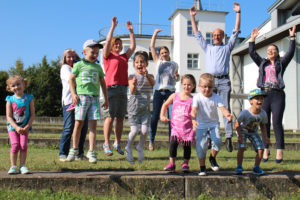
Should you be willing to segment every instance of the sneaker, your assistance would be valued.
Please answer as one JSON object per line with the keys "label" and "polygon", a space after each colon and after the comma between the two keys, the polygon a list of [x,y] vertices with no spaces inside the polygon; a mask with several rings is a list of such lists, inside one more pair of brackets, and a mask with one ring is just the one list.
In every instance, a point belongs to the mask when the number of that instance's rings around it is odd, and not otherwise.
{"label": "sneaker", "polygon": [[75,107],[72,103],[66,110],[67,112],[70,111],[74,110],[75,108]]}
{"label": "sneaker", "polygon": [[12,168],[11,166],[8,172],[8,174],[17,174],[17,167],[16,166],[12,166]]}
{"label": "sneaker", "polygon": [[124,152],[121,148],[120,144],[114,144],[113,146],[114,148],[119,154],[124,155]]}
{"label": "sneaker", "polygon": [[228,152],[232,152],[233,150],[232,142],[231,138],[226,138],[226,148]]}
{"label": "sneaker", "polygon": [[254,166],[253,171],[254,174],[259,175],[263,175],[266,173],[258,166]]}
{"label": "sneaker", "polygon": [[170,162],[169,163],[169,164],[164,167],[164,170],[167,171],[175,172],[176,167],[174,163]]}
{"label": "sneaker", "polygon": [[242,175],[243,171],[242,165],[241,167],[240,165],[238,166],[237,167],[235,171],[237,175]]}
{"label": "sneaker", "polygon": [[206,170],[200,170],[199,174],[197,175],[202,176],[206,176]]}
{"label": "sneaker", "polygon": [[143,148],[141,148],[137,147],[138,155],[138,161],[141,163],[145,162],[144,161],[144,153]]}
{"label": "sneaker", "polygon": [[25,166],[23,165],[20,169],[20,173],[23,174],[28,174],[29,173],[29,169]]}
{"label": "sneaker", "polygon": [[134,164],[134,158],[132,153],[132,149],[131,148],[126,146],[125,148],[126,152],[127,159],[130,164]]}
{"label": "sneaker", "polygon": [[70,162],[75,160],[75,157],[78,153],[78,149],[71,148],[67,157],[66,161]]}
{"label": "sneaker", "polygon": [[88,151],[88,152],[86,156],[89,160],[90,163],[96,163],[97,161],[97,153],[94,151]]}
{"label": "sneaker", "polygon": [[149,151],[154,151],[154,144],[151,142],[149,142]]}
{"label": "sneaker", "polygon": [[75,160],[77,161],[81,161],[88,160],[88,159],[84,154],[80,154],[80,155],[75,156]]}
{"label": "sneaker", "polygon": [[66,161],[67,157],[66,155],[60,155],[59,157],[59,161],[64,162]]}
{"label": "sneaker", "polygon": [[183,173],[184,172],[189,172],[189,167],[187,163],[183,163],[181,167]]}
{"label": "sneaker", "polygon": [[210,155],[209,160],[211,165],[211,169],[214,171],[219,171],[219,167],[215,158]]}

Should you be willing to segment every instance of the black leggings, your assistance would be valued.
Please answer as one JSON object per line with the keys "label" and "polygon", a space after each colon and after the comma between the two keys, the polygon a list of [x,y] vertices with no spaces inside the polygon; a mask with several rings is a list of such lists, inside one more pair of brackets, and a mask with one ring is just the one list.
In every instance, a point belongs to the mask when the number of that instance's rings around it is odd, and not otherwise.
{"label": "black leggings", "polygon": [[[177,140],[177,137],[171,137],[170,142],[170,146],[169,151],[171,159],[172,158],[176,158],[177,156],[177,152],[178,144],[179,144]],[[189,145],[185,145],[183,146],[184,152],[184,160],[189,160],[191,156],[191,144]]]}
{"label": "black leggings", "polygon": [[[270,118],[272,112],[272,117],[273,129],[275,134],[276,142],[276,149],[283,149],[285,148],[284,139],[284,132],[282,124],[283,115],[285,108],[285,92],[282,90],[274,90],[266,92],[267,95],[264,99],[264,103],[262,108],[266,111],[268,118],[268,123],[266,127],[267,129],[267,135],[269,139],[270,137],[270,128],[271,122]],[[264,143],[265,147],[266,148],[270,147]]]}

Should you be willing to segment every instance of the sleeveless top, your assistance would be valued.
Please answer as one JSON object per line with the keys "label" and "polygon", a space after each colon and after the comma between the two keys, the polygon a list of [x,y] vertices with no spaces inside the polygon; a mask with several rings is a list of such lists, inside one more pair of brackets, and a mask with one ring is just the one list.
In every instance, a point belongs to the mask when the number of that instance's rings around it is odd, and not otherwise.
{"label": "sleeveless top", "polygon": [[191,116],[193,97],[188,98],[190,99],[185,100],[181,100],[180,97],[180,93],[176,93],[174,98],[173,101],[172,113],[171,124],[172,129],[171,132],[171,137],[177,137],[178,142],[183,144],[187,144],[188,145],[195,141],[195,133],[193,130],[193,126]]}

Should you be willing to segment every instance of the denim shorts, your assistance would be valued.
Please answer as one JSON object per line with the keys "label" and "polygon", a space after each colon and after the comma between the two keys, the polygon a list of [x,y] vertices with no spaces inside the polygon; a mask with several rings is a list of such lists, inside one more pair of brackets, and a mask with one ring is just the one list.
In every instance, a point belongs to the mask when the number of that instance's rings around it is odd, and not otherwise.
{"label": "denim shorts", "polygon": [[127,95],[127,86],[123,85],[117,85],[115,86],[107,87],[108,98],[109,104],[109,116],[113,118],[117,117],[120,118],[124,118],[127,112],[127,100],[128,102]]}
{"label": "denim shorts", "polygon": [[255,150],[262,149],[264,149],[264,146],[260,137],[258,133],[252,133],[254,132],[249,133],[245,132],[241,132],[241,133],[243,137],[243,142],[241,145],[239,142],[238,147],[239,148],[246,148],[246,142],[247,138],[249,139],[253,146]]}
{"label": "denim shorts", "polygon": [[88,117],[88,120],[99,120],[100,118],[99,95],[78,95],[79,99],[79,103],[75,106],[75,120],[85,120],[86,116]]}

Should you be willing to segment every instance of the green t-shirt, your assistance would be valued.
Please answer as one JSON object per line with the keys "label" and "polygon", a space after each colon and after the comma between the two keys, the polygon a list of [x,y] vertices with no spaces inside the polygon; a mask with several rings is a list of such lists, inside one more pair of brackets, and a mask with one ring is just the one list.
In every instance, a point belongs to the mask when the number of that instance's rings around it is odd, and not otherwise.
{"label": "green t-shirt", "polygon": [[83,60],[82,60],[74,64],[72,71],[72,72],[76,77],[76,87],[77,94],[86,95],[99,95],[100,87],[100,78],[104,78],[104,73],[100,65]]}

